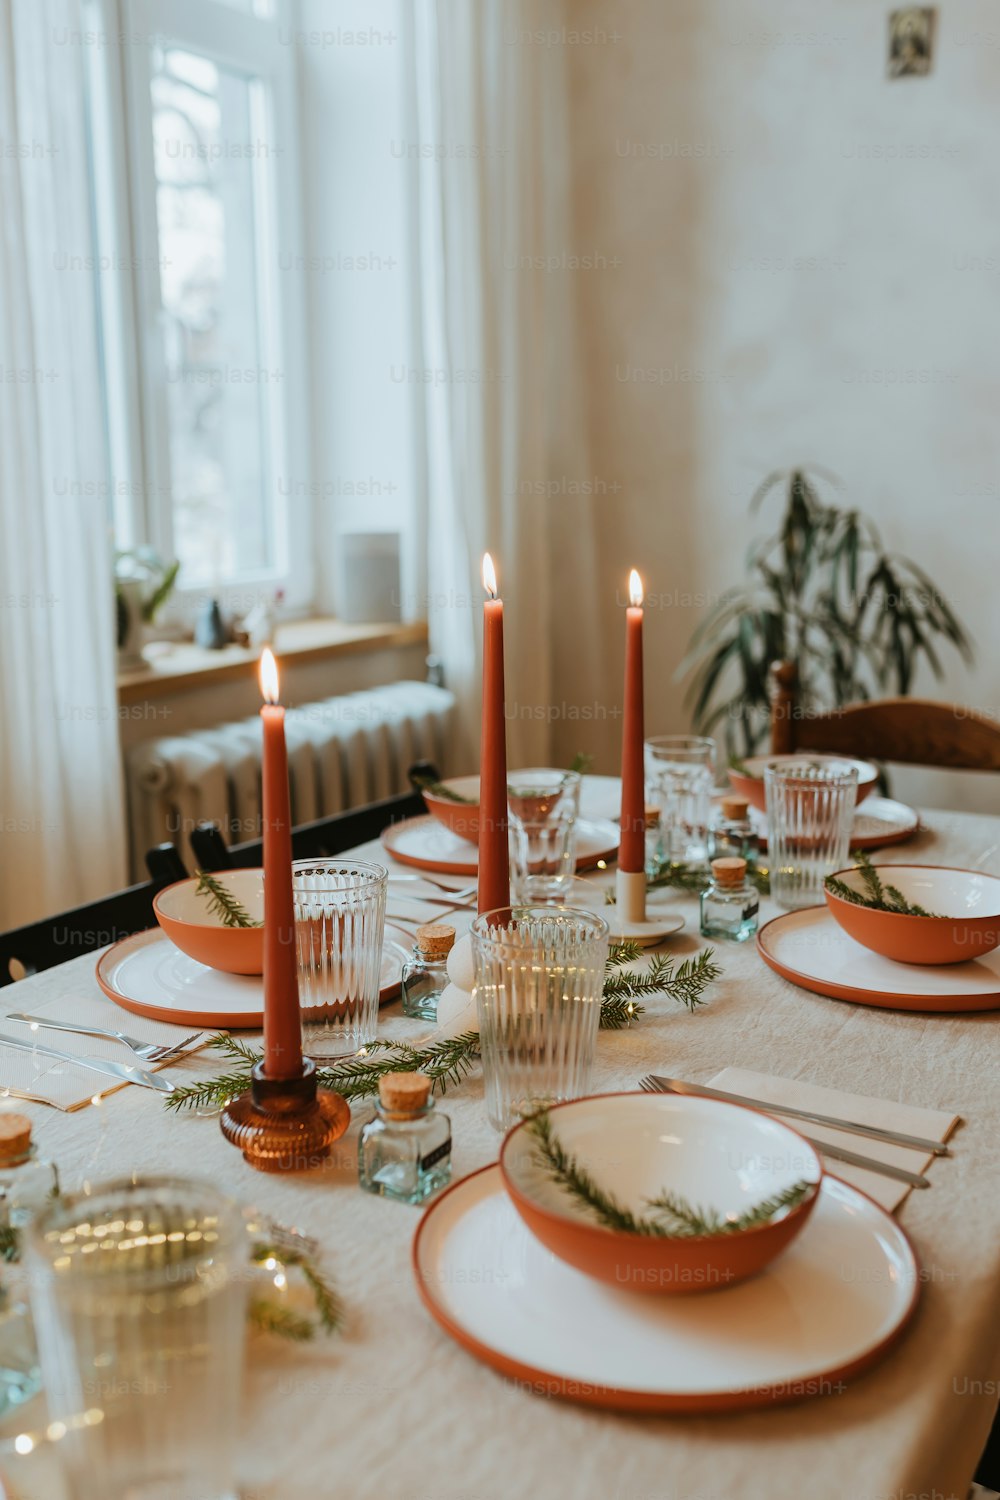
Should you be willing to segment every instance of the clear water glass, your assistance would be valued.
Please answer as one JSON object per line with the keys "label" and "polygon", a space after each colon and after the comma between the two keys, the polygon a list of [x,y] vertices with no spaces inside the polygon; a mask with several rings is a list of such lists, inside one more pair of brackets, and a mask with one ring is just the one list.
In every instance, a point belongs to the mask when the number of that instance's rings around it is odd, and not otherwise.
{"label": "clear water glass", "polygon": [[377,1031],[388,872],[384,867],[355,861],[326,859],[293,862],[293,884],[299,988],[303,1027],[303,1051],[316,1060],[350,1056],[375,1040]]}
{"label": "clear water glass", "polygon": [[496,1130],[505,1131],[526,1112],[550,1103],[582,1096],[589,1086],[601,1009],[609,929],[601,915],[581,909],[537,905],[502,908],[479,916],[472,927],[476,999],[488,1118]]}
{"label": "clear water glass", "polygon": [[645,744],[645,770],[648,802],[660,808],[660,848],[662,860],[695,865],[706,865],[708,858],[708,835],[712,795],[716,768],[716,743],[711,737],[669,735],[646,739]]}
{"label": "clear water glass", "polygon": [[846,865],[856,802],[858,772],[856,766],[811,765],[806,762],[767,766],[764,773],[768,837],[768,860],[771,896],[782,908],[793,909],[822,903],[825,877]]}
{"label": "clear water glass", "polygon": [[26,1244],[34,1316],[51,1423],[65,1424],[67,1432],[58,1445],[68,1487],[75,1500],[235,1500],[238,1425],[249,1274],[249,1241],[240,1209],[209,1184],[162,1177],[106,1184],[90,1192],[59,1199],[32,1222]]}
{"label": "clear water glass", "polygon": [[576,854],[576,826],[579,809],[581,777],[577,772],[548,769],[530,769],[508,775],[508,811],[511,875],[515,898],[520,901],[563,900],[575,874]]}

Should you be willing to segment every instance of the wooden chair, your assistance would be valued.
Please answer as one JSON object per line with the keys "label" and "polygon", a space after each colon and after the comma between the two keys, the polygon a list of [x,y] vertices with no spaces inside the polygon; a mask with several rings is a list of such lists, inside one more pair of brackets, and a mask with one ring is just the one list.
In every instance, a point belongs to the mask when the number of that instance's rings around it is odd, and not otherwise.
{"label": "wooden chair", "polygon": [[146,883],[134,885],[100,900],[0,934],[0,987],[32,974],[43,971],[154,925],[153,899],[160,890],[188,873],[173,844],[165,844],[150,852],[156,869],[156,876]]}
{"label": "wooden chair", "polygon": [[1000,771],[1000,722],[972,709],[939,701],[910,698],[894,698],[857,703],[830,713],[815,714],[803,711],[798,705],[797,674],[794,662],[780,661],[771,666],[771,753],[793,753],[800,749],[892,762],[952,769]]}

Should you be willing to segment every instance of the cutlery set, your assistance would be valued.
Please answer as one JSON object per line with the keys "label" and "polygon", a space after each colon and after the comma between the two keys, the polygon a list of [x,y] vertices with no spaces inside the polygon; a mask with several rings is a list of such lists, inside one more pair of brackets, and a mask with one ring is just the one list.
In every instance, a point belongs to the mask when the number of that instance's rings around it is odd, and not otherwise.
{"label": "cutlery set", "polygon": [[[23,1013],[9,1013],[5,1019],[28,1025],[33,1031],[50,1030],[116,1041],[128,1047],[140,1062],[155,1063],[185,1056],[195,1048],[204,1033],[196,1031],[175,1044],[145,1043],[124,1033],[91,1026],[77,1026],[66,1022]],[[163,1075],[149,1072],[137,1065],[67,1053],[32,1039],[19,1038],[0,1032],[0,1045],[76,1065],[88,1070],[168,1094],[173,1092],[174,1084]]]}

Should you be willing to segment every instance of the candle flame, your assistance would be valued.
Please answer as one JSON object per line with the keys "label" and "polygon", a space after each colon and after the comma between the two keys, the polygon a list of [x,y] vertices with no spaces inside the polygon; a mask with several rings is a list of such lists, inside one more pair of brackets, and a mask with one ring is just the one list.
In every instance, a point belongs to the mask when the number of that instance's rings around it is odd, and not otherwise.
{"label": "candle flame", "polygon": [[629,597],[631,605],[637,607],[642,605],[643,601],[643,584],[641,578],[636,569],[631,569],[629,577]]}
{"label": "candle flame", "polygon": [[261,692],[265,702],[269,704],[277,704],[279,700],[279,680],[277,664],[273,653],[269,647],[265,647],[261,655],[259,673]]}
{"label": "candle flame", "polygon": [[491,598],[495,599],[497,595],[497,583],[495,567],[490,553],[486,552],[483,557],[482,572],[483,586]]}

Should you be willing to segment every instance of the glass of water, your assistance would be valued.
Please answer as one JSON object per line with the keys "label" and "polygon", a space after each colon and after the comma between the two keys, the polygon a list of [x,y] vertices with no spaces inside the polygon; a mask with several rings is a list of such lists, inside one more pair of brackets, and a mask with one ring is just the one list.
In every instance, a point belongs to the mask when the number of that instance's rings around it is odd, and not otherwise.
{"label": "glass of water", "polygon": [[711,737],[669,735],[646,739],[645,744],[645,767],[648,801],[659,809],[660,844],[661,858],[666,861],[699,865],[706,865],[708,857],[708,831],[716,765],[716,743]]}
{"label": "glass of water", "polygon": [[582,1096],[589,1086],[601,1009],[609,929],[601,915],[581,909],[539,905],[504,908],[480,915],[471,926],[476,998],[488,1117],[496,1130],[504,1131],[526,1112],[545,1104]]}
{"label": "glass of water", "polygon": [[568,770],[530,769],[508,775],[508,812],[512,883],[516,899],[524,902],[563,900],[575,874],[576,854],[576,825],[579,808],[581,775]]}
{"label": "glass of water", "polygon": [[386,897],[388,873],[384,867],[355,861],[324,859],[293,862],[293,885],[299,991],[303,1025],[303,1051],[316,1060],[349,1056],[375,1040],[380,996]]}
{"label": "glass of water", "polygon": [[73,1500],[104,1500],[113,1495],[134,1500],[235,1500],[238,1425],[249,1274],[249,1239],[239,1207],[207,1183],[164,1178],[138,1178],[58,1199],[34,1220],[27,1235],[27,1265],[50,1422],[67,1429],[58,1447]]}
{"label": "glass of water", "polygon": [[771,896],[784,908],[792,909],[821,903],[825,877],[846,865],[856,802],[858,772],[855,766],[826,763],[811,765],[805,761],[766,767],[764,774],[768,835],[768,860]]}

